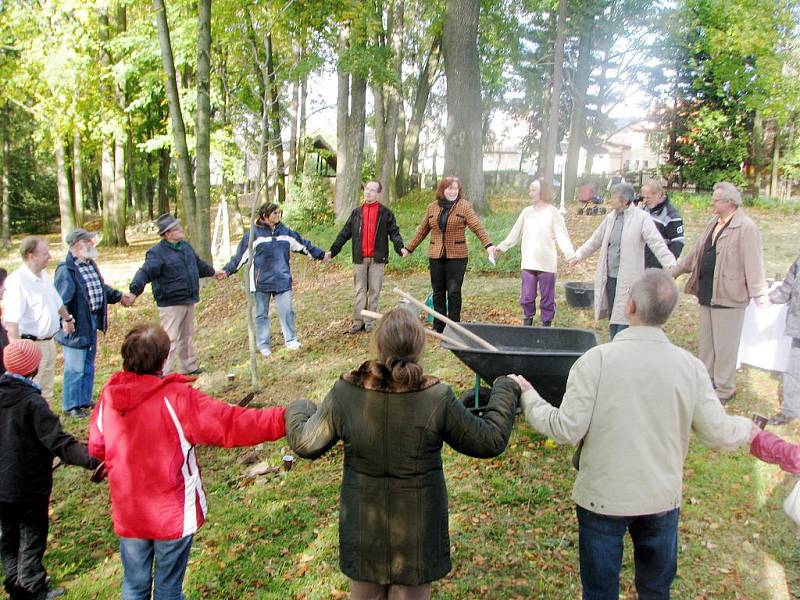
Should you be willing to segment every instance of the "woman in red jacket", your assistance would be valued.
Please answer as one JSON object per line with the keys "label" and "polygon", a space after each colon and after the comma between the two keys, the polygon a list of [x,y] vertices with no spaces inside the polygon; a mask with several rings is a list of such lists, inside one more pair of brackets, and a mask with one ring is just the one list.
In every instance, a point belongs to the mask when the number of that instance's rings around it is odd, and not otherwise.
{"label": "woman in red jacket", "polygon": [[122,600],[149,600],[152,588],[159,600],[182,599],[182,585],[193,536],[204,520],[207,512],[207,497],[201,481],[195,447],[200,444],[227,447],[246,446],[279,439],[285,435],[284,408],[246,409],[221,402],[189,386],[192,379],[180,374],[160,375],[169,352],[170,341],[165,331],[157,325],[139,325],[129,332],[122,346],[123,371],[114,374],[103,388],[90,423],[89,453],[104,461],[110,488],[114,529],[120,540],[123,573]]}

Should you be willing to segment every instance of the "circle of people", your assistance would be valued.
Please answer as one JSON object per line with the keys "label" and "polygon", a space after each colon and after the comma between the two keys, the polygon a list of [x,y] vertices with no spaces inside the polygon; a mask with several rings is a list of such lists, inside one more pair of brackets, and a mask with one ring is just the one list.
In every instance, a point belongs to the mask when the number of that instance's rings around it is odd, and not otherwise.
{"label": "circle of people", "polygon": [[[618,598],[624,535],[630,532],[636,555],[635,582],[640,598],[668,598],[676,572],[683,465],[692,431],[709,447],[732,450],[749,442],[752,455],[800,473],[800,449],[742,417],[727,414],[723,405],[734,396],[737,349],[746,307],[752,298],[760,305],[787,304],[786,334],[794,339],[783,383],[783,404],[774,425],[800,416],[800,258],[792,265],[784,281],[768,293],[758,228],[743,209],[740,191],[727,181],[713,186],[712,216],[693,248],[686,253],[682,218],[657,180],[644,183],[640,208],[632,186],[623,182],[610,187],[610,210],[590,238],[575,251],[561,213],[550,202],[552,191],[535,180],[529,186],[530,205],[523,209],[505,240],[494,246],[455,176],[443,178],[411,242],[405,245],[392,211],[380,203],[381,183],[371,180],[364,185],[364,202],[353,210],[328,251],[319,248],[283,223],[279,205],[262,205],[252,231],[245,234],[231,260],[220,271],[200,258],[185,238],[180,221],[167,213],[156,221],[161,240],[149,250],[125,293],[108,286],[99,272],[94,234],[78,228],[65,238],[70,250],[51,278],[45,270],[52,256],[45,240],[31,235],[20,242],[23,265],[9,275],[0,268],[0,298],[5,293],[0,345],[4,346],[0,396],[0,549],[10,598],[56,598],[64,589],[51,586],[43,565],[54,459],[94,470],[93,480],[109,479],[113,527],[120,540],[124,599],[180,598],[193,536],[206,518],[207,500],[197,463],[196,445],[248,446],[285,436],[296,455],[314,460],[343,440],[345,456],[339,518],[341,570],[350,580],[352,598],[430,598],[431,583],[451,571],[447,497],[441,455],[442,443],[475,458],[499,456],[507,446],[519,405],[531,427],[557,442],[578,446],[572,463],[578,470],[573,490],[579,533],[580,574],[584,599]],[[594,317],[609,319],[611,341],[588,350],[572,367],[560,407],[550,406],[524,377],[513,374],[496,379],[482,418],[469,412],[446,384],[424,373],[419,361],[427,337],[418,316],[403,307],[391,309],[377,321],[362,315],[362,310],[377,312],[390,241],[398,255],[408,256],[430,235],[428,257],[434,310],[458,323],[468,254],[465,233],[468,227],[479,239],[492,262],[520,241],[522,325],[532,325],[538,308],[542,326],[553,326],[558,247],[571,267],[600,250],[594,281]],[[293,306],[290,251],[328,262],[351,241],[355,308],[348,333],[372,332],[376,355],[339,379],[319,406],[301,399],[284,408],[246,409],[219,401],[192,387],[193,376],[202,372],[193,343],[194,315],[202,277],[226,278],[253,257],[249,286],[255,296],[257,348],[270,357],[269,304],[274,300],[287,350],[299,349]],[[92,404],[97,332],[106,330],[108,304],[132,305],[150,282],[161,323],[135,326],[122,343],[123,370],[112,375]],[[689,272],[686,289],[699,303],[699,359],[670,342],[663,330],[679,298],[673,278]],[[62,413],[73,418],[90,418],[88,448],[66,433],[52,409],[56,340],[62,346],[64,361]],[[444,322],[435,319],[433,329],[443,332]]]}

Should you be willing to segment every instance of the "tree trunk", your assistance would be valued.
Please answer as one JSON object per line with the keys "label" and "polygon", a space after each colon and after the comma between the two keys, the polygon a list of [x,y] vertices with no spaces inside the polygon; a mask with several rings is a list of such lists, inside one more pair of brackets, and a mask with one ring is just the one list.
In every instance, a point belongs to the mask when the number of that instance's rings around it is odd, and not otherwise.
{"label": "tree trunk", "polygon": [[438,72],[441,49],[441,36],[437,36],[433,41],[417,84],[411,118],[408,123],[400,153],[398,157],[397,193],[400,198],[411,190],[409,178],[412,164],[419,155],[420,134],[431,88]]}
{"label": "tree trunk", "polygon": [[196,195],[195,202],[195,230],[191,241],[198,254],[206,261],[211,261],[210,221],[210,116],[211,112],[210,99],[211,47],[211,0],[198,0],[198,48],[196,79],[197,84],[196,129],[196,155],[195,178]]}
{"label": "tree trunk", "polygon": [[0,179],[0,211],[2,218],[2,223],[0,227],[0,242],[3,248],[8,249],[11,245],[10,216],[10,135],[8,131],[8,111],[3,109],[0,113],[0,133],[2,148],[2,161]]}
{"label": "tree trunk", "polygon": [[777,122],[775,125],[775,131],[773,143],[773,150],[772,165],[770,187],[770,197],[778,197],[780,154],[780,137]]}
{"label": "tree trunk", "polygon": [[753,195],[756,199],[760,197],[762,176],[763,161],[763,137],[764,133],[763,128],[763,118],[760,112],[756,112],[754,119],[752,133],[752,152],[751,163],[754,169],[753,191]]}
{"label": "tree trunk", "polygon": [[62,241],[66,240],[66,236],[75,226],[74,212],[68,179],[67,175],[64,143],[60,135],[56,132],[54,135],[54,150],[56,166],[57,189],[58,195],[60,217],[61,235]]}
{"label": "tree trunk", "polygon": [[307,103],[307,87],[308,77],[305,73],[300,80],[300,96],[299,111],[297,145],[298,143],[297,156],[297,164],[296,171],[298,176],[298,180],[302,182],[305,164],[306,150],[306,125]]}
{"label": "tree trunk", "polygon": [[358,202],[358,196],[360,191],[365,129],[366,95],[366,79],[355,73],[345,71],[341,58],[347,50],[349,31],[343,27],[339,37],[339,62],[337,66],[337,157],[336,180],[334,199],[334,210],[337,224],[344,222]]}
{"label": "tree trunk", "polygon": [[395,79],[384,87],[384,118],[383,139],[379,141],[383,148],[382,162],[376,165],[383,191],[383,200],[388,204],[397,199],[396,178],[396,151],[402,80],[404,0],[394,0],[390,3],[387,23],[390,34],[390,46],[391,52],[390,67]]}
{"label": "tree trunk", "polygon": [[83,177],[81,157],[81,136],[79,130],[75,129],[73,133],[73,158],[72,162],[74,194],[75,220],[77,226],[82,227],[85,221],[85,201],[83,191]]}
{"label": "tree trunk", "polygon": [[[292,81],[292,92],[290,112],[291,116],[289,147],[288,178],[289,183],[294,185],[297,179],[298,172],[297,168],[298,160],[298,127],[299,113],[300,91],[300,83],[299,78]],[[294,56],[295,66],[299,65],[301,54],[299,46],[294,47]]]}
{"label": "tree trunk", "polygon": [[463,195],[472,202],[478,212],[483,214],[487,213],[489,208],[484,195],[481,125],[482,121],[480,67],[477,45],[477,35],[480,0],[447,0],[442,45],[447,83],[447,126],[445,136],[445,174],[459,177],[462,183]]}
{"label": "tree trunk", "polygon": [[559,0],[559,10],[557,19],[552,82],[547,128],[547,142],[542,159],[541,175],[546,183],[550,183],[554,180],[555,157],[559,139],[558,131],[559,125],[559,115],[560,99],[563,75],[564,48],[567,0]]}
{"label": "tree trunk", "polygon": [[110,146],[110,141],[104,143],[102,160],[103,196],[103,244],[109,246],[123,246],[127,244],[125,232],[127,209],[127,201],[125,175],[125,152],[124,145],[119,137],[115,135],[114,146]]}
{"label": "tree trunk", "polygon": [[270,119],[272,131],[272,147],[275,158],[277,197],[277,201],[282,204],[286,198],[286,173],[283,150],[280,103],[278,86],[274,68],[274,62],[272,38],[271,33],[266,36],[267,83],[270,97]]}
{"label": "tree trunk", "polygon": [[160,148],[159,154],[158,189],[158,196],[157,211],[159,216],[170,212],[169,205],[169,177],[171,158],[169,148]]}
{"label": "tree trunk", "polygon": [[[187,144],[185,126],[181,109],[172,49],[165,5],[163,0],[153,0],[153,4],[156,14],[157,28],[163,66],[165,74],[165,90],[168,102],[175,151],[178,163],[178,174],[180,179],[184,213],[184,224],[187,228],[190,238],[195,234],[196,214],[196,199],[194,185],[192,177],[192,166]],[[195,248],[200,252],[201,248]]]}
{"label": "tree trunk", "polygon": [[564,171],[565,199],[570,202],[574,197],[577,181],[579,157],[580,151],[586,136],[586,97],[591,71],[592,34],[594,27],[594,14],[588,14],[583,17],[582,28],[580,38],[575,78],[573,83],[574,91],[566,163]]}

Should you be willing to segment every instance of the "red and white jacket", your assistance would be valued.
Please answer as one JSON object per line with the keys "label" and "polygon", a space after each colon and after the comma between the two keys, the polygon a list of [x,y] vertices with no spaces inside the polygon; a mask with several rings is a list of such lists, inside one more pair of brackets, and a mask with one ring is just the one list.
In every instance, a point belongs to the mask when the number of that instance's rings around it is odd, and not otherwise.
{"label": "red and white jacket", "polygon": [[226,447],[247,446],[279,439],[285,435],[284,408],[246,409],[216,400],[188,385],[193,379],[174,373],[163,378],[122,371],[114,374],[104,387],[91,417],[89,437],[89,453],[104,461],[110,488],[114,529],[118,536],[158,540],[178,539],[194,533],[203,524],[207,511],[207,502],[194,447],[201,444]]}

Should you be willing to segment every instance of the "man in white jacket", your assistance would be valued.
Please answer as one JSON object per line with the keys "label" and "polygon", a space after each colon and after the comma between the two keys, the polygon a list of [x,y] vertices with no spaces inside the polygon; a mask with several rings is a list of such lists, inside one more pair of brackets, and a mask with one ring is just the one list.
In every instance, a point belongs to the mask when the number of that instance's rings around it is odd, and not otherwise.
{"label": "man in white jacket", "polygon": [[574,250],[563,217],[555,207],[549,202],[550,196],[549,190],[542,190],[539,180],[534,180],[529,187],[529,194],[531,205],[523,209],[507,237],[497,247],[498,252],[506,252],[521,240],[521,290],[519,302],[523,310],[523,325],[532,325],[536,310],[537,287],[539,295],[542,326],[550,327],[556,313],[555,288],[557,265],[556,242],[567,260],[573,258]]}
{"label": "man in white jacket", "polygon": [[671,343],[662,329],[677,303],[678,291],[668,272],[650,268],[632,286],[625,310],[632,326],[618,335],[613,342],[592,348],[576,362],[570,372],[563,401],[558,410],[543,400],[523,377],[512,376],[523,389],[522,404],[526,419],[536,430],[560,443],[581,444],[576,465],[579,470],[573,489],[579,526],[580,568],[585,600],[618,598],[624,534],[629,530],[636,555],[636,586],[640,597],[667,598],[677,569],[678,522],[682,491],[683,466],[692,430],[708,447],[731,450],[749,442],[752,428],[748,418],[727,415],[715,393],[705,367],[699,359]]}

